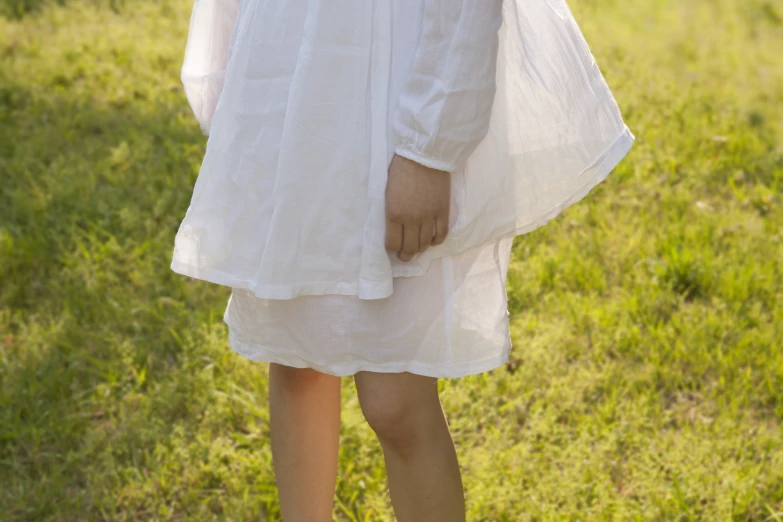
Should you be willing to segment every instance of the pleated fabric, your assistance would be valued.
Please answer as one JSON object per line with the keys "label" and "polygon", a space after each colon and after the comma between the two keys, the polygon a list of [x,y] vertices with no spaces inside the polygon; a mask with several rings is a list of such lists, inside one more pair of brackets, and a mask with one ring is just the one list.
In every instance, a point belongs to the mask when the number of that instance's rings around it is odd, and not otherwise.
{"label": "pleated fabric", "polygon": [[[510,348],[505,281],[513,237],[536,229],[579,200],[604,179],[629,150],[634,139],[565,1],[561,0],[195,0],[182,74],[187,98],[208,139],[205,157],[185,216],[176,235],[171,269],[178,273],[234,288],[224,318],[229,327],[232,348],[249,358],[345,375],[361,371],[412,371],[426,375],[455,377],[488,370],[505,362]],[[388,167],[395,153],[450,173],[452,180],[449,233],[445,241],[404,263],[385,250],[384,196]]]}

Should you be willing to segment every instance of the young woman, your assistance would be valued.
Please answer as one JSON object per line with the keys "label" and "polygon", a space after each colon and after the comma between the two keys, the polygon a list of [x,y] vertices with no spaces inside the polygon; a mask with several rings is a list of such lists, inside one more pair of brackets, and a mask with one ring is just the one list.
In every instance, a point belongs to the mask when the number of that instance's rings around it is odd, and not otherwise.
{"label": "young woman", "polygon": [[485,372],[505,364],[511,350],[505,284],[513,238],[543,225],[602,181],[628,151],[634,140],[564,0],[195,0],[182,75],[187,98],[209,142],[188,210],[177,233],[171,268],[178,273],[233,288],[225,314],[231,348],[251,360],[270,363],[271,444],[284,522],[331,520],[337,465],[340,412],[340,377],[354,376],[362,410],[383,448],[391,497],[398,521],[456,521],[465,519],[464,497],[456,453],[438,395],[437,379]]}

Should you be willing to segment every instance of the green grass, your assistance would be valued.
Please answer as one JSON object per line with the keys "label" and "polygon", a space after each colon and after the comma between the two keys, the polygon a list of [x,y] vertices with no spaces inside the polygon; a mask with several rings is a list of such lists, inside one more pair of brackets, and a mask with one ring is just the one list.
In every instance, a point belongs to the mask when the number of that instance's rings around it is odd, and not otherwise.
{"label": "green grass", "polygon": [[[509,365],[481,375],[439,383],[459,453],[471,521],[768,521],[783,520],[783,188],[783,7],[771,0],[572,0],[571,6],[638,142],[612,176],[581,202],[542,229],[516,239],[508,286],[514,345]],[[82,1],[0,0],[0,515],[1,520],[280,520],[269,442],[266,365],[251,363],[230,352],[221,318],[230,290],[174,274],[169,268],[175,232],[188,204],[206,143],[190,113],[178,79],[191,5],[190,0]],[[392,521],[380,446],[361,415],[352,379],[345,379],[342,442],[335,519],[342,521]]]}

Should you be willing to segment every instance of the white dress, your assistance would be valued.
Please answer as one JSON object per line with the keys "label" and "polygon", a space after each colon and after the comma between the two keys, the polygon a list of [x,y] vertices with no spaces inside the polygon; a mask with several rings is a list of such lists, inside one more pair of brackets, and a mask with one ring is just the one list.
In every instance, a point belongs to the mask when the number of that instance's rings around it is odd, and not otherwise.
{"label": "white dress", "polygon": [[[358,371],[409,372],[436,377],[457,377],[491,370],[506,362],[511,349],[505,283],[513,237],[542,226],[601,182],[629,150],[634,140],[564,0],[195,0],[182,74],[187,98],[209,141],[190,205],[177,233],[171,269],[178,273],[234,288],[224,316],[232,349],[253,360],[312,368],[334,375],[352,375]],[[395,153],[452,175],[450,225],[447,240],[404,263],[385,250],[385,189],[388,165]]]}

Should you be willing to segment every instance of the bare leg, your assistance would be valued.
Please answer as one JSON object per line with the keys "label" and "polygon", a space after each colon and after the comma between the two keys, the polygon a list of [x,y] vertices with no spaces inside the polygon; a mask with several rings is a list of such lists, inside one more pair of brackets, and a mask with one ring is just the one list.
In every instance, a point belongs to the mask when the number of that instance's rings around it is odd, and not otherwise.
{"label": "bare leg", "polygon": [[408,373],[386,373],[358,372],[355,377],[360,403],[366,419],[377,435],[382,447],[387,470],[388,483],[395,514],[399,522],[464,522],[466,518],[464,492],[456,452],[446,418],[438,395],[437,379]]}
{"label": "bare leg", "polygon": [[311,369],[300,369],[269,363],[269,400],[272,455],[282,514],[284,522],[332,522],[332,517],[337,475],[341,402],[341,378],[324,374]]}

